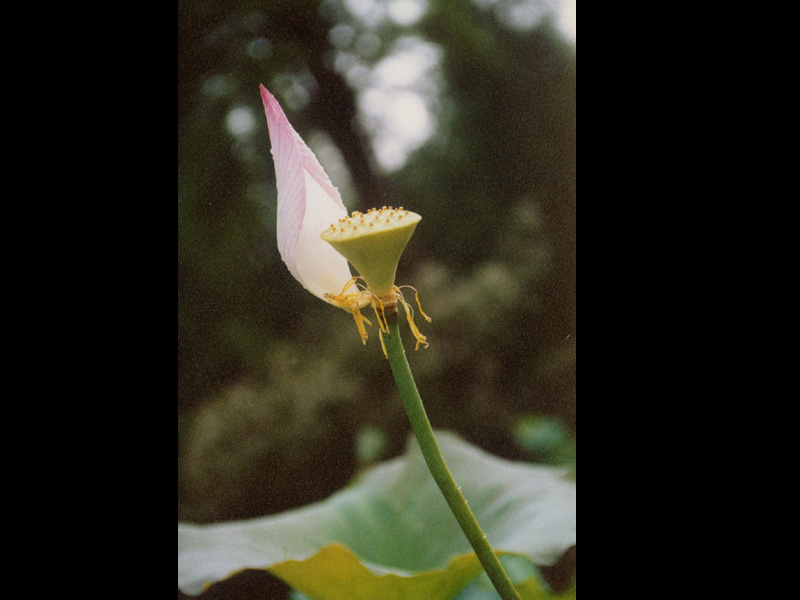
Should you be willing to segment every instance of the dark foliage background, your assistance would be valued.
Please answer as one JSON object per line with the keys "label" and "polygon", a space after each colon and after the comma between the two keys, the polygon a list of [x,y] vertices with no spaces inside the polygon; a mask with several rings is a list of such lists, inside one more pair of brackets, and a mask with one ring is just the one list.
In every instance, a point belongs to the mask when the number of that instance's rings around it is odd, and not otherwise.
{"label": "dark foliage background", "polygon": [[[178,33],[178,519],[203,523],[259,516],[321,500],[347,483],[360,468],[401,453],[409,428],[376,335],[362,348],[351,318],[311,296],[292,278],[278,256],[275,238],[275,181],[258,85],[263,83],[279,98],[295,128],[312,146],[351,210],[400,204],[424,216],[398,270],[398,283],[416,286],[432,323],[420,323],[431,348],[408,353],[434,427],[455,430],[471,442],[504,457],[574,465],[576,300],[576,113],[575,46],[557,29],[550,2],[530,0],[179,0]],[[250,597],[249,584],[263,590],[264,582],[243,581],[223,597]],[[287,591],[274,581],[270,597],[285,598]]]}

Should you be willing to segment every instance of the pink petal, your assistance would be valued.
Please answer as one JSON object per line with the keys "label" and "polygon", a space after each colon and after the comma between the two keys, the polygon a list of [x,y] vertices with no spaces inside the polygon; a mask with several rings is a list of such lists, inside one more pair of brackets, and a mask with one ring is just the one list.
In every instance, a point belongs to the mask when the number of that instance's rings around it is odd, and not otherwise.
{"label": "pink petal", "polygon": [[277,241],[280,254],[292,275],[309,291],[321,298],[324,293],[339,294],[351,276],[346,260],[318,235],[332,223],[348,214],[338,192],[312,152],[292,127],[277,101],[262,84],[260,90],[268,124],[276,175],[278,192],[277,203]]}

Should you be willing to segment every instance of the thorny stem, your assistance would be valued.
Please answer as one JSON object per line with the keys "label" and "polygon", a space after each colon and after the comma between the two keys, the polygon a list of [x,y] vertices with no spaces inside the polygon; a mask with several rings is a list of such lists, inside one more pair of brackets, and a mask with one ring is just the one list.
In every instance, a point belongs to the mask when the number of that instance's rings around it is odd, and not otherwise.
{"label": "thorny stem", "polygon": [[388,360],[409,419],[425,460],[432,475],[487,574],[503,600],[521,600],[498,558],[448,468],[440,449],[411,372],[399,333],[397,310],[387,311],[387,321],[389,333],[383,335]]}

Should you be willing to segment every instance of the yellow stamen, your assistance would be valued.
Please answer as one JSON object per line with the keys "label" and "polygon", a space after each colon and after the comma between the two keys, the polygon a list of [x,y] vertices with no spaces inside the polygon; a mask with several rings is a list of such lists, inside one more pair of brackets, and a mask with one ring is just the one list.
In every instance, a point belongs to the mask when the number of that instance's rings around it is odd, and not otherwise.
{"label": "yellow stamen", "polygon": [[[328,293],[323,296],[330,303],[351,313],[353,317],[363,344],[365,344],[368,337],[364,323],[372,327],[372,323],[361,313],[361,309],[369,305],[371,300],[371,295],[368,291],[364,291],[362,285],[358,283],[359,277],[353,277],[344,286],[341,293],[337,295]],[[344,294],[349,289],[354,284],[359,291],[355,293]]]}
{"label": "yellow stamen", "polygon": [[[384,304],[381,298],[379,298],[373,294],[371,300],[371,304],[377,318],[379,326],[382,332],[389,333],[388,324],[386,320],[385,309]],[[380,307],[380,314],[378,311],[378,307]]]}
{"label": "yellow stamen", "polygon": [[[394,290],[397,297],[402,304],[404,309],[409,326],[416,340],[416,345],[415,350],[419,349],[420,344],[423,344],[426,349],[429,345],[426,338],[419,330],[416,325],[413,318],[413,309],[405,299],[399,287],[395,286]],[[417,301],[421,312],[428,322],[432,320],[423,313],[420,305],[419,304],[419,300],[417,295]],[[403,286],[407,288],[412,286]]]}
{"label": "yellow stamen", "polygon": [[[414,291],[419,312],[427,322],[431,322],[431,318],[425,314],[421,306],[418,291],[411,286],[394,286],[391,295],[380,297],[359,282],[360,276],[355,276],[350,279],[343,288],[341,294],[324,294],[326,301],[351,313],[363,344],[367,344],[368,334],[365,325],[372,326],[372,322],[364,316],[361,310],[370,305],[374,311],[379,329],[379,336],[383,352],[387,355],[383,334],[389,334],[389,328],[386,313],[387,308],[395,310],[398,302],[402,304],[409,326],[416,342],[415,351],[421,346],[430,347],[426,337],[419,330],[414,321],[414,311],[411,305],[404,298],[401,288],[407,288]],[[354,293],[344,293],[352,286],[356,287],[358,291]]]}
{"label": "yellow stamen", "polygon": [[363,344],[364,346],[368,338],[368,334],[364,326],[365,321],[370,327],[372,324],[367,318],[363,316],[358,308],[354,308],[351,313],[354,319]]}
{"label": "yellow stamen", "polygon": [[400,286],[399,285],[398,292],[400,288],[407,288],[412,290],[415,292],[415,296],[416,302],[418,306],[420,314],[424,317],[427,322],[432,322],[431,318],[427,315],[426,315],[421,306],[419,298],[419,293],[417,289],[412,286],[408,285]]}
{"label": "yellow stamen", "polygon": [[379,338],[381,343],[382,349],[384,355],[388,360],[388,355],[387,351],[383,337],[383,333],[379,331]]}

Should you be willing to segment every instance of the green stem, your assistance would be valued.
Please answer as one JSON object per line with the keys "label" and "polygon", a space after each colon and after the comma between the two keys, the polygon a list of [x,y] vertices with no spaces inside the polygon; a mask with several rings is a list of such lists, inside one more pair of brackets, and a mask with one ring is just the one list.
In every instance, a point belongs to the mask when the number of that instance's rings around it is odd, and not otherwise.
{"label": "green stem", "polygon": [[492,547],[451,474],[443,457],[417,388],[407,360],[399,332],[397,310],[386,315],[389,333],[383,335],[389,363],[408,416],[425,460],[432,475],[487,574],[503,600],[521,600]]}

